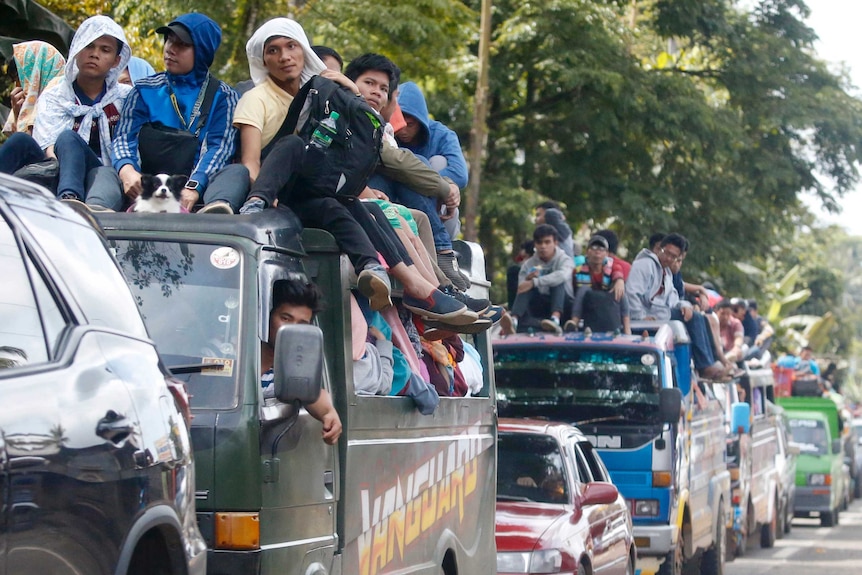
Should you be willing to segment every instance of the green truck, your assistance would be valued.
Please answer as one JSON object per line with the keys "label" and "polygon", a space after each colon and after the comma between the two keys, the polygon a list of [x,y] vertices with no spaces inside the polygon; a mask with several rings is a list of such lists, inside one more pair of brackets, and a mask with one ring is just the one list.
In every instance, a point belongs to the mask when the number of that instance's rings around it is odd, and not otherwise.
{"label": "green truck", "polygon": [[846,484],[842,443],[842,423],[836,403],[832,399],[819,397],[794,397],[778,398],[778,404],[785,410],[788,426],[792,437],[791,442],[799,448],[800,453],[797,463],[794,513],[795,517],[808,517],[817,512],[823,526],[833,526],[838,524],[840,511],[846,500]]}
{"label": "green truck", "polygon": [[[326,231],[304,229],[291,211],[278,209],[247,216],[204,214],[99,214],[98,219],[137,299],[150,333],[175,375],[185,381],[192,396],[192,437],[196,467],[195,493],[198,524],[208,546],[207,574],[373,575],[381,572],[489,575],[495,572],[494,518],[496,490],[496,407],[488,335],[471,336],[484,365],[484,389],[474,397],[442,397],[433,415],[421,415],[410,397],[360,396],[354,392],[351,344],[350,264]],[[291,356],[297,369],[284,369],[286,388],[305,380],[329,390],[343,424],[343,434],[335,446],[321,441],[321,424],[295,403],[263,400],[260,379],[260,346],[267,333],[271,290],[276,281],[296,278],[317,282],[325,296],[325,310],[317,317],[317,326],[284,344],[276,342],[276,356]],[[461,245],[466,269],[484,270],[483,256],[476,245]],[[489,286],[473,273],[475,297]]]}

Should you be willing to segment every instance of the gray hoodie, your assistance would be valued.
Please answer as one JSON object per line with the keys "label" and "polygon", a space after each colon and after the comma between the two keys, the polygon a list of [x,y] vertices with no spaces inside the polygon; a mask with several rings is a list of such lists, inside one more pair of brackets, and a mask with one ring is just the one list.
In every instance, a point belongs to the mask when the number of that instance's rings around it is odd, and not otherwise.
{"label": "gray hoodie", "polygon": [[573,273],[574,263],[573,258],[565,253],[558,245],[554,255],[549,262],[542,261],[537,252],[522,264],[519,274],[519,283],[525,281],[527,276],[533,268],[541,267],[540,275],[533,280],[535,288],[542,294],[549,294],[550,288],[564,283],[567,296],[573,298]]}
{"label": "gray hoodie", "polygon": [[691,306],[688,302],[681,300],[672,282],[672,276],[669,270],[663,270],[657,255],[651,249],[642,249],[635,259],[625,286],[625,296],[629,308],[631,320],[642,320],[649,316],[661,321],[670,320],[672,309]]}
{"label": "gray hoodie", "polygon": [[545,223],[550,225],[555,228],[559,237],[559,247],[571,257],[581,254],[579,247],[574,244],[572,231],[569,225],[565,221],[563,214],[560,210],[553,208],[547,208],[544,213]]}

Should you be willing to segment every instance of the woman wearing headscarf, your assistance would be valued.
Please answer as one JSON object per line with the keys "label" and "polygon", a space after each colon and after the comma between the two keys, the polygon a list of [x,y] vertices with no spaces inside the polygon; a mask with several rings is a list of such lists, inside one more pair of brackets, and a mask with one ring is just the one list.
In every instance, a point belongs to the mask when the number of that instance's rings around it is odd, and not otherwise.
{"label": "woman wearing headscarf", "polygon": [[53,46],[45,42],[37,40],[13,44],[13,58],[10,64],[10,73],[14,68],[16,85],[11,94],[12,104],[12,114],[8,117],[2,132],[9,134],[17,132],[31,133],[35,119],[35,111],[37,99],[53,79],[62,75],[66,60]]}
{"label": "woman wearing headscarf", "polygon": [[40,41],[29,41],[13,45],[13,58],[9,65],[9,75],[13,77],[16,85],[11,94],[12,104],[12,111],[3,128],[3,132],[11,135],[0,149],[0,172],[11,173],[28,164],[43,160],[45,156],[43,151],[30,136],[32,132],[35,119],[36,101],[53,79],[62,75],[66,61],[64,57],[50,44]]}

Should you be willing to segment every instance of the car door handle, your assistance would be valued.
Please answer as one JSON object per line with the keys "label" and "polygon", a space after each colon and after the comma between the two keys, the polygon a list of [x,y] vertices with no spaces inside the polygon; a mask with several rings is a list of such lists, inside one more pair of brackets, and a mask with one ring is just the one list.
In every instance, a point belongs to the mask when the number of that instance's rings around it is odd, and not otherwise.
{"label": "car door handle", "polygon": [[109,410],[103,418],[97,423],[96,434],[103,438],[116,444],[120,443],[126,439],[133,431],[133,424],[129,419],[113,410]]}

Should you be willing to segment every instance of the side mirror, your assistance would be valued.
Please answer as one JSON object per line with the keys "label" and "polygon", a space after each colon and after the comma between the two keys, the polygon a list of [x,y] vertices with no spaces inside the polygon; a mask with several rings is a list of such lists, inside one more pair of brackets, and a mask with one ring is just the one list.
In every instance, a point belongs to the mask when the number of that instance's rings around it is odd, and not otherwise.
{"label": "side mirror", "polygon": [[582,495],[581,502],[581,506],[594,505],[605,505],[615,503],[619,495],[618,489],[613,484],[604,482],[592,482],[587,484]]}
{"label": "side mirror", "polygon": [[794,443],[790,443],[787,447],[787,454],[795,456],[799,456],[801,452],[799,445]]}
{"label": "side mirror", "polygon": [[298,401],[304,404],[312,403],[318,399],[323,381],[323,334],[318,327],[310,325],[284,325],[277,331],[274,349],[274,385],[276,398],[283,403]]}
{"label": "side mirror", "polygon": [[732,403],[731,410],[731,429],[734,434],[741,433],[748,434],[750,431],[750,412],[751,408],[749,404],[745,402]]}
{"label": "side mirror", "polygon": [[833,454],[837,454],[841,453],[842,449],[841,438],[837,438],[832,440],[832,452]]}
{"label": "side mirror", "polygon": [[679,422],[682,408],[682,394],[679,388],[664,388],[660,390],[659,403],[659,407],[661,422],[674,424]]}

